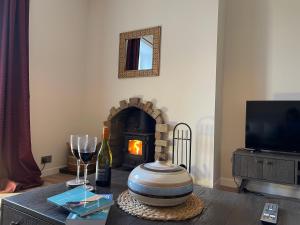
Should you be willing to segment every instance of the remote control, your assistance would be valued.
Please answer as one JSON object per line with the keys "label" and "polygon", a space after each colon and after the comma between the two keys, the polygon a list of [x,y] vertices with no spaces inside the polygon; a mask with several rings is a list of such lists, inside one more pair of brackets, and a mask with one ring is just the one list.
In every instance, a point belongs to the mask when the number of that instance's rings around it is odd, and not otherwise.
{"label": "remote control", "polygon": [[263,224],[277,224],[278,212],[278,204],[270,203],[265,203],[263,211],[260,219]]}

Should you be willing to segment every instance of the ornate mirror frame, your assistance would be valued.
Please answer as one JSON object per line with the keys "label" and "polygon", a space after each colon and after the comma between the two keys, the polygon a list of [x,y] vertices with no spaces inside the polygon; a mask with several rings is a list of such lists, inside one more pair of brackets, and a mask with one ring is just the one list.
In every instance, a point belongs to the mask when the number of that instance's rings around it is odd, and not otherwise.
{"label": "ornate mirror frame", "polygon": [[[159,76],[160,58],[161,33],[161,28],[162,27],[159,26],[155,27],[127,32],[121,33],[120,32],[119,53],[119,67],[118,78],[142,77],[144,77]],[[153,35],[153,56],[152,69],[144,70],[125,70],[126,62],[126,40],[137,38],[139,38],[147,35]]]}

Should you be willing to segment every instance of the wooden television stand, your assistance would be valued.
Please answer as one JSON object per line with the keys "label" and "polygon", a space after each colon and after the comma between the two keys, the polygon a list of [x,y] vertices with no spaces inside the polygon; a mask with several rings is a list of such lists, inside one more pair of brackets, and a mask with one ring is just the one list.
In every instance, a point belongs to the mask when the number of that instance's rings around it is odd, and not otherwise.
{"label": "wooden television stand", "polygon": [[300,185],[300,155],[287,154],[281,153],[274,153],[255,151],[251,151],[244,149],[238,149],[233,153],[233,157],[232,172],[233,176],[241,179],[241,184],[239,188],[239,192],[243,191],[249,180],[254,180],[273,183],[289,185]]}

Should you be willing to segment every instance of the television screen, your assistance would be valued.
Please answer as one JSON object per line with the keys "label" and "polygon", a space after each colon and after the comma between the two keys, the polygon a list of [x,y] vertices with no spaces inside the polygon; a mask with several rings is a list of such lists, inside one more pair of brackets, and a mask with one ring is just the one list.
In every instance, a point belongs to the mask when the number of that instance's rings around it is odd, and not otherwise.
{"label": "television screen", "polygon": [[257,150],[265,150],[283,152],[289,152],[300,153],[300,101],[248,101],[246,107],[246,140],[245,147]]}

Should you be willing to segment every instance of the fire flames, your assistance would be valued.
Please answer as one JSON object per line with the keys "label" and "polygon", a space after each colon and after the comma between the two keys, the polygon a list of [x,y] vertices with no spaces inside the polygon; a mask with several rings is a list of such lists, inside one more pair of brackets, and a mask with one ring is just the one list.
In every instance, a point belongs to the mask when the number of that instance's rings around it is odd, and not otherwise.
{"label": "fire flames", "polygon": [[142,155],[142,141],[138,140],[129,140],[128,147],[128,152],[133,155],[143,156]]}

